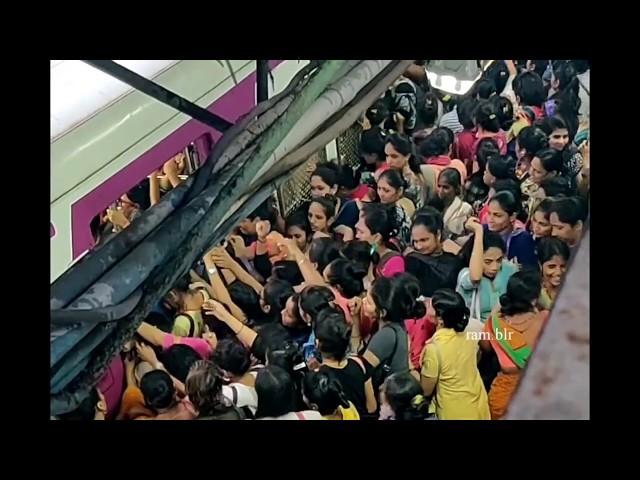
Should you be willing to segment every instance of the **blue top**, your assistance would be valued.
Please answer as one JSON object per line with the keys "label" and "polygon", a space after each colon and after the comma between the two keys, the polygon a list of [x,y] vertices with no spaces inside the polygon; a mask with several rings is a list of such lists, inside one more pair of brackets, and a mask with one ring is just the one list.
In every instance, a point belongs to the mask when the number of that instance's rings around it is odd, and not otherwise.
{"label": "blue top", "polygon": [[346,201],[342,200],[343,204],[342,204],[335,221],[333,225],[335,227],[340,225],[344,225],[349,227],[355,230],[355,226],[358,221],[359,217],[359,209],[355,200],[350,200]]}
{"label": "blue top", "polygon": [[516,266],[508,261],[504,260],[500,269],[493,281],[483,276],[479,283],[475,284],[471,282],[470,277],[469,268],[464,268],[459,272],[456,290],[464,299],[467,306],[471,311],[471,317],[475,319],[476,315],[475,309],[472,303],[473,293],[477,288],[480,301],[480,321],[485,323],[495,305],[499,303],[500,296],[506,293],[509,278],[518,270]]}
{"label": "blue top", "polygon": [[[507,257],[509,260],[517,258],[517,263],[524,266],[538,267],[538,260],[535,252],[536,250],[536,245],[531,233],[522,229],[515,229],[509,234],[505,235],[501,235],[507,248]],[[485,231],[488,231],[488,225],[484,225]]]}

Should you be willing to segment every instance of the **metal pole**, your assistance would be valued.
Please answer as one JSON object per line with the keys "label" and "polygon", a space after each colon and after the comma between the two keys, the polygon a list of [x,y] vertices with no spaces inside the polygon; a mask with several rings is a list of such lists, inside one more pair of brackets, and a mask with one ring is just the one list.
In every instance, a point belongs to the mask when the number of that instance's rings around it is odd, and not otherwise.
{"label": "metal pole", "polygon": [[268,83],[269,71],[268,60],[257,60],[256,76],[257,80],[257,103],[258,103],[268,100]]}
{"label": "metal pole", "polygon": [[129,85],[147,95],[221,132],[228,130],[233,124],[225,119],[193,103],[171,91],[122,66],[111,60],[84,60],[84,62]]}

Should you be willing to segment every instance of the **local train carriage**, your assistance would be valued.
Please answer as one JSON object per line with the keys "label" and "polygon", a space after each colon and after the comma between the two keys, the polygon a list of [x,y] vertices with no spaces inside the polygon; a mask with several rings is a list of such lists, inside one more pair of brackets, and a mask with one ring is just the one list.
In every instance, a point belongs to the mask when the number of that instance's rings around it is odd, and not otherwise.
{"label": "local train carriage", "polygon": [[[194,169],[203,161],[222,133],[172,108],[79,60],[51,60],[51,218],[50,222],[51,264],[50,282],[54,281],[93,246],[94,242],[90,227],[91,220],[121,196],[176,154],[185,150]],[[256,60],[123,60],[118,63],[232,123],[256,105]],[[309,60],[270,60],[269,96],[281,91],[298,71],[307,64]]]}

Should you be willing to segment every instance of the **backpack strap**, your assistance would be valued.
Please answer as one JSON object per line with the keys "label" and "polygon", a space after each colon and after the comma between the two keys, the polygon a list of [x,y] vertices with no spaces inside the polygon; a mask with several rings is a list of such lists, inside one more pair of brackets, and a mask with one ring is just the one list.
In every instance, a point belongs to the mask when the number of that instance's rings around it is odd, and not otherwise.
{"label": "backpack strap", "polygon": [[238,394],[237,387],[234,385],[230,385],[230,387],[232,391],[232,401],[234,405],[237,405],[238,399]]}
{"label": "backpack strap", "polygon": [[249,407],[248,406],[244,406],[239,408],[240,411],[244,417],[240,419],[254,419],[255,417],[253,413]]}
{"label": "backpack strap", "polygon": [[182,314],[184,315],[188,318],[190,322],[189,335],[188,334],[189,337],[193,337],[195,333],[196,323],[192,316],[188,314]]}
{"label": "backpack strap", "polygon": [[390,325],[386,325],[394,331],[394,346],[392,351],[390,355],[386,361],[385,359],[385,364],[386,362],[390,366],[391,363],[394,357],[397,350],[398,340],[398,334],[394,327],[393,326],[389,324]]}
{"label": "backpack strap", "polygon": [[247,406],[238,407],[237,404],[238,400],[238,396],[239,396],[237,387],[234,385],[229,385],[229,387],[232,391],[232,400],[234,408],[241,418],[239,419],[253,419],[254,415],[250,408]]}
{"label": "backpack strap", "polygon": [[[246,412],[244,408],[239,408],[235,406],[235,404],[231,406],[234,412],[235,412],[238,417],[239,420],[244,420],[248,418]],[[251,418],[253,417],[252,415]]]}
{"label": "backpack strap", "polygon": [[176,318],[177,318],[182,316],[188,318],[190,323],[189,331],[187,336],[189,337],[193,337],[195,332],[196,325],[195,321],[192,316],[186,313],[182,313],[176,316]]}

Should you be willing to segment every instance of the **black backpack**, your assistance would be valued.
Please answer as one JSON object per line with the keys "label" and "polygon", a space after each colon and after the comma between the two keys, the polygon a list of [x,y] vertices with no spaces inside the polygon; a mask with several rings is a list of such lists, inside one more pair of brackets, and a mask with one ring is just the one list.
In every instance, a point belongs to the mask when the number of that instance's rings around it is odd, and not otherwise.
{"label": "black backpack", "polygon": [[391,328],[394,332],[395,337],[393,350],[387,359],[383,360],[374,370],[372,374],[372,381],[373,387],[375,392],[378,392],[380,388],[388,376],[389,377],[393,372],[391,367],[391,363],[395,355],[397,349],[398,341],[398,333],[394,327],[390,324],[386,324],[383,328]]}

